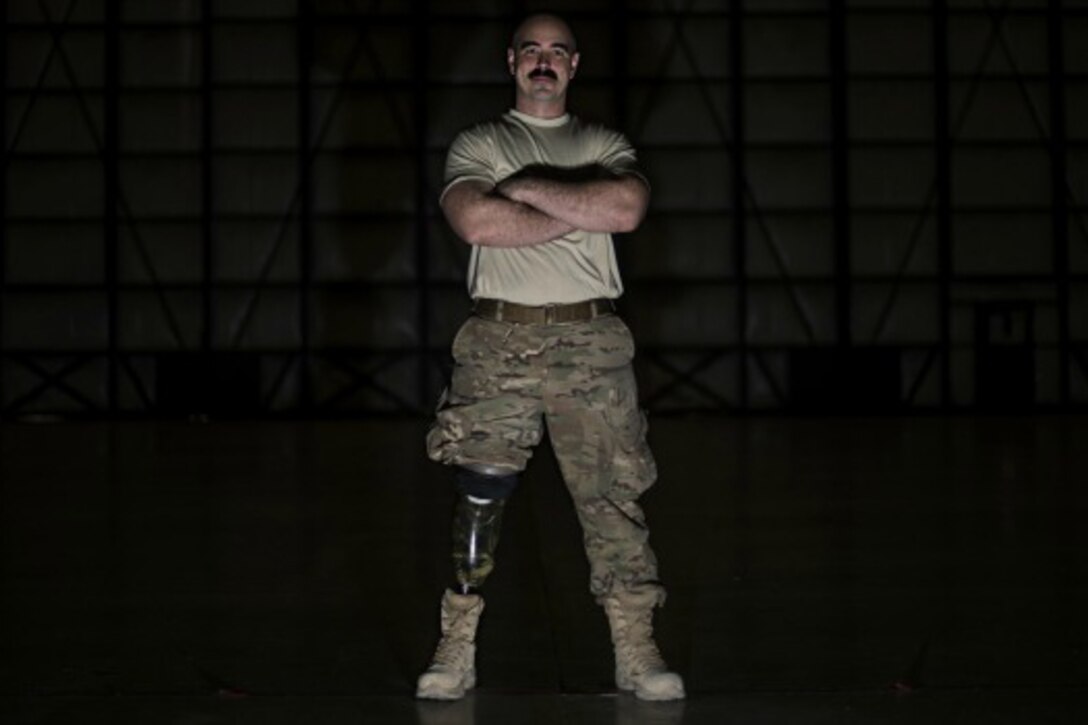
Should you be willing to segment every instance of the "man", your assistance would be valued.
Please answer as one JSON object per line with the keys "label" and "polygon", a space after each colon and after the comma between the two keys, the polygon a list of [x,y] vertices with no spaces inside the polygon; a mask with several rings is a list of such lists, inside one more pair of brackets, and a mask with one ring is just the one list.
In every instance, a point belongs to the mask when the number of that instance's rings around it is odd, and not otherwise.
{"label": "man", "polygon": [[515,108],[496,120],[460,133],[449,151],[441,206],[454,232],[473,247],[467,276],[475,311],[453,340],[454,372],[427,441],[430,458],[455,467],[458,493],[452,532],[457,585],[444,593],[441,605],[442,636],[429,669],[418,679],[417,698],[458,699],[475,684],[475,633],[484,604],[479,590],[493,566],[503,509],[546,426],[581,524],[591,571],[591,591],[607,613],[615,649],[617,686],[643,699],[670,700],[685,696],[681,678],[667,669],[652,638],[652,611],[665,600],[638,497],[657,477],[631,366],[635,349],[628,328],[614,313],[613,302],[622,292],[611,234],[636,229],[646,210],[650,189],[637,169],[634,151],[621,135],[567,114],[567,88],[581,60],[570,27],[556,16],[540,14],[525,19],[515,31],[506,59],[515,84]]}

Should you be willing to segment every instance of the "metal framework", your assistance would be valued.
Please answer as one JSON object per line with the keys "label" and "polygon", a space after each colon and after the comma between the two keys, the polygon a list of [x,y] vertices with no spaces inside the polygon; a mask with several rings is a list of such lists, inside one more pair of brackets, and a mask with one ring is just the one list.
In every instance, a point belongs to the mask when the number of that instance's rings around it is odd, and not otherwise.
{"label": "metal framework", "polygon": [[[188,413],[323,416],[428,412],[441,389],[446,369],[449,309],[460,285],[435,258],[465,260],[465,251],[440,232],[435,171],[449,138],[437,138],[431,119],[441,91],[505,89],[505,78],[453,82],[434,78],[433,35],[450,26],[469,33],[480,20],[510,25],[519,13],[483,15],[424,0],[391,9],[377,0],[298,0],[291,16],[237,16],[218,15],[215,0],[200,0],[191,18],[132,19],[123,0],[22,1],[0,16],[5,87],[1,125],[5,147],[0,199],[4,216],[0,252],[0,415],[7,419],[40,412],[104,417]],[[1029,315],[1031,375],[1054,378],[1032,401],[1035,409],[1080,409],[1088,398],[1088,344],[1072,326],[1088,286],[1088,270],[1076,268],[1071,246],[1088,244],[1085,209],[1069,176],[1086,139],[1070,137],[1068,88],[1087,79],[1067,67],[1068,49],[1082,42],[1088,8],[1051,0],[1044,6],[989,0],[970,8],[935,0],[927,7],[828,0],[825,10],[774,10],[739,0],[710,11],[690,0],[630,5],[612,0],[572,13],[574,21],[606,26],[612,69],[580,86],[608,92],[613,122],[627,131],[646,159],[663,165],[693,152],[713,158],[729,187],[715,203],[689,207],[665,203],[651,212],[667,225],[693,219],[725,223],[728,265],[668,276],[644,269],[637,236],[620,244],[622,257],[637,267],[628,277],[629,313],[641,341],[640,362],[646,406],[660,410],[790,411],[811,393],[812,349],[822,352],[829,378],[808,409],[839,410],[873,359],[890,360],[896,396],[865,407],[865,386],[852,402],[867,410],[949,410],[995,404],[977,395],[978,364],[987,319],[1010,304]],[[1015,89],[1035,131],[1030,146],[1047,160],[1048,203],[990,204],[957,200],[957,161],[964,150],[1000,153],[1025,149],[1024,140],[964,138],[978,98],[988,82]],[[1049,216],[1050,262],[1046,271],[986,273],[959,269],[957,223],[970,215],[1000,217],[1010,214]],[[398,278],[329,282],[319,274],[319,225],[357,222],[411,229],[411,273]],[[102,275],[79,283],[29,279],[14,268],[9,233],[15,226],[60,231],[68,223],[100,224]],[[34,164],[92,161],[100,164],[101,214],[69,217],[12,207],[12,192]],[[933,107],[930,138],[870,139],[854,132],[855,85],[887,82],[925,84]],[[413,193],[394,208],[329,209],[320,171],[331,157],[347,166],[385,159],[411,169]],[[293,145],[233,149],[218,137],[223,94],[251,92],[288,93],[293,99]],[[140,152],[126,144],[123,105],[128,98],[157,96],[198,98],[197,147]],[[321,299],[358,292],[395,299],[412,330],[393,341],[334,343],[320,334]],[[135,85],[125,82],[127,34],[163,30],[184,33],[199,60],[199,78],[189,85]],[[292,31],[294,71],[289,79],[222,80],[218,33],[225,29]],[[926,22],[931,46],[927,70],[856,68],[850,45],[862,20]],[[766,87],[787,94],[818,88],[828,99],[825,138],[761,140],[752,136],[755,92]],[[913,203],[873,204],[857,200],[857,154],[884,149],[931,158],[933,173]],[[293,160],[290,191],[280,212],[223,210],[221,163],[236,159]],[[141,158],[196,163],[195,214],[140,212],[133,202],[127,163]],[[826,68],[804,72],[753,67],[753,33],[780,26],[823,34]],[[693,288],[725,300],[705,338],[683,341],[656,332],[645,310],[661,294],[683,295]],[[105,332],[92,343],[23,335],[28,308],[54,298],[73,306],[88,298],[98,299]],[[769,154],[794,154],[826,163],[826,204],[767,202],[781,193],[754,174]],[[74,103],[91,151],[23,149],[28,130],[46,120],[42,98],[63,98]],[[879,274],[859,269],[857,218],[898,219],[914,217],[894,259]],[[198,279],[175,283],[149,243],[160,222],[198,230]],[[328,144],[349,101],[381,99],[398,139]],[[693,93],[686,111],[712,129],[712,140],[691,142],[656,140],[651,132],[668,92],[677,86]],[[223,278],[223,223],[272,228],[248,279]],[[782,225],[826,222],[826,271],[799,270]],[[1040,27],[1045,70],[1024,70],[1009,28]],[[72,35],[101,46],[101,82],[90,84],[77,70]],[[667,31],[652,75],[631,70],[634,55],[648,51],[636,32],[644,26]],[[161,334],[127,343],[125,318],[137,299]],[[894,335],[901,316],[932,315],[925,340]],[[981,26],[986,35],[968,71],[954,44]],[[384,31],[411,42],[407,64],[383,56]],[[261,343],[259,324],[291,309],[276,343]],[[334,73],[315,44],[349,36]],[[725,29],[712,56],[693,37],[706,22]],[[756,319],[774,316],[794,332],[777,338],[755,334]],[[195,399],[166,402],[160,387],[184,377]],[[49,38],[39,61],[13,40]],[[664,327],[705,309],[695,296]],[[930,238],[935,246],[929,272],[915,269]],[[13,80],[13,68],[36,65],[33,83]],[[140,281],[121,274],[126,259],[138,267]],[[239,381],[257,378],[261,386],[250,396]]]}

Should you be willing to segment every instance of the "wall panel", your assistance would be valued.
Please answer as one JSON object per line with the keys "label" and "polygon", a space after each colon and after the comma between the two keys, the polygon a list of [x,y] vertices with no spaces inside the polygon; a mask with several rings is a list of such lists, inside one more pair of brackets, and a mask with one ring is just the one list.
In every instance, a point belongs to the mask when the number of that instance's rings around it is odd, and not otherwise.
{"label": "wall panel", "polygon": [[[510,3],[492,1],[122,0],[22,1],[4,5],[3,233],[0,239],[0,413],[6,417],[36,413],[160,415],[159,385],[177,360],[203,360],[210,391],[237,364],[259,376],[254,415],[428,414],[446,378],[449,342],[467,311],[463,279],[470,250],[449,231],[438,206],[445,149],[459,130],[504,111],[512,99],[504,47],[516,18]],[[899,359],[899,408],[950,409],[979,405],[975,376],[991,344],[1030,347],[1037,407],[1073,409],[1088,403],[1088,156],[1088,5],[1078,2],[952,0],[572,1],[549,6],[570,13],[584,56],[571,96],[575,113],[620,128],[633,141],[654,191],[650,213],[639,231],[616,238],[627,289],[621,308],[640,341],[639,371],[647,405],[658,410],[789,410],[798,400],[790,370],[810,347],[849,368],[873,350]],[[1003,314],[1024,322],[998,337]]]}

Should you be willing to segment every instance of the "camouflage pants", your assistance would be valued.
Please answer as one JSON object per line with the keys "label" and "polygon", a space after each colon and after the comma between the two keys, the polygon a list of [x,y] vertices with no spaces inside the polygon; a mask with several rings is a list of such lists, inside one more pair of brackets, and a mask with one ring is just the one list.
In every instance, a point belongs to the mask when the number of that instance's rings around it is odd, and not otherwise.
{"label": "camouflage pants", "polygon": [[599,600],[615,590],[653,591],[661,603],[665,593],[658,581],[656,560],[648,542],[649,531],[638,498],[656,479],[656,466],[646,441],[646,419],[638,406],[637,389],[631,364],[635,347],[629,330],[618,316],[604,316],[588,322],[553,325],[525,325],[470,318],[453,340],[454,372],[426,441],[430,458],[451,465],[485,464],[513,471],[524,470],[546,427],[582,527],[591,576],[590,590]]}

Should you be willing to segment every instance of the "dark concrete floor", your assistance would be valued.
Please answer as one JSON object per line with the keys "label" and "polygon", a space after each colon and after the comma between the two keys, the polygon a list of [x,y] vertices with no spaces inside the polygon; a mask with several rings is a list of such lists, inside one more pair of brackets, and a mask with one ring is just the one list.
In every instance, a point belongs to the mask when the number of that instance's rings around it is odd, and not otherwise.
{"label": "dark concrete floor", "polygon": [[670,599],[657,618],[661,649],[687,680],[690,698],[682,704],[646,704],[611,692],[611,649],[604,618],[590,597],[577,524],[546,447],[541,450],[508,510],[497,570],[489,582],[478,660],[481,689],[460,704],[416,703],[410,693],[437,635],[437,600],[448,576],[447,539],[452,492],[445,471],[425,459],[421,447],[426,421],[287,423],[157,423],[0,425],[0,608],[0,722],[9,724],[114,723],[420,723],[1083,723],[1088,722],[1088,487],[1088,421],[1077,417],[861,419],[741,419],[691,417],[656,419],[652,435],[662,479],[644,499]]}

